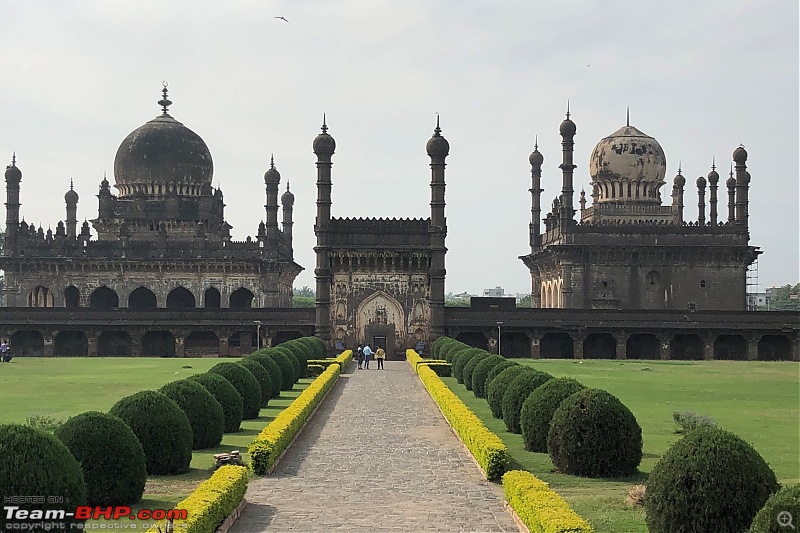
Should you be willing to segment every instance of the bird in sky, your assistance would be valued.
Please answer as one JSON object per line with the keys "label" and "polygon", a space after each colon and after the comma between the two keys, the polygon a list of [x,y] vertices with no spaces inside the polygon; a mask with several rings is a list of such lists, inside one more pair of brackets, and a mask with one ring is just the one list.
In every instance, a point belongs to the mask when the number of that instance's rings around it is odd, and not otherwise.
{"label": "bird in sky", "polygon": [[282,20],[286,22],[286,23],[290,23],[289,22],[285,17],[281,16],[275,16],[274,18]]}

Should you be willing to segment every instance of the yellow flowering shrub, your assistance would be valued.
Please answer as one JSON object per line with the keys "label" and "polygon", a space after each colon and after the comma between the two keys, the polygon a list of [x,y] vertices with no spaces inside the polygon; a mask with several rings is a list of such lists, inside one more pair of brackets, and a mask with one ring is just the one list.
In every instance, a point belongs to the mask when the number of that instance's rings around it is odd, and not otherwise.
{"label": "yellow flowering shrub", "polygon": [[587,522],[573,511],[566,502],[545,483],[529,472],[520,470],[515,470],[504,473],[502,481],[506,500],[527,527],[531,533],[593,533],[593,529]]}

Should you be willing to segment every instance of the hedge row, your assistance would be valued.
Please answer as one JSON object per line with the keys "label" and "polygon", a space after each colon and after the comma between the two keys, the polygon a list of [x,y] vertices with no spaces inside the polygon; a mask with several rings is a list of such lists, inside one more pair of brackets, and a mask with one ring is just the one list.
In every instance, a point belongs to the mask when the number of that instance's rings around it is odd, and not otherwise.
{"label": "hedge row", "polygon": [[[174,530],[184,533],[214,533],[227,516],[240,504],[246,492],[248,479],[247,468],[239,466],[226,465],[221,467],[208,479],[204,481],[185,499],[176,505],[175,509],[187,509],[187,519],[174,519]],[[166,530],[166,521],[161,521],[151,527],[146,533],[158,533]]]}
{"label": "hedge row", "polygon": [[[306,421],[328,391],[336,381],[341,371],[339,365],[331,365],[316,379],[285,409],[269,424],[261,432],[249,446],[249,452],[253,470],[256,474],[263,475],[268,474],[272,466],[291,443]],[[352,352],[348,351],[339,356],[344,362],[352,357]]]}
{"label": "hedge row", "polygon": [[406,355],[407,359],[411,364],[416,366],[418,374],[422,382],[456,433],[474,457],[489,480],[495,480],[500,478],[507,467],[508,461],[508,454],[506,446],[499,437],[486,428],[482,422],[447,386],[433,371],[425,365],[417,365],[422,358],[413,350],[407,350]]}
{"label": "hedge row", "polygon": [[529,472],[518,470],[514,470],[505,473],[502,478],[502,483],[506,499],[530,532],[555,533],[590,533],[594,530],[586,521],[574,512],[564,500],[545,483]]}

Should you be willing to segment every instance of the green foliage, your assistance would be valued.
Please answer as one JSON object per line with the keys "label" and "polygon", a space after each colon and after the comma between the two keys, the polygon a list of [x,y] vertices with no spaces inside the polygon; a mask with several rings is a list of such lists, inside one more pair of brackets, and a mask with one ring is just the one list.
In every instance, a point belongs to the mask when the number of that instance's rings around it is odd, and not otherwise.
{"label": "green foliage", "polygon": [[604,390],[596,389],[583,389],[564,399],[554,413],[548,435],[548,451],[554,466],[564,473],[590,477],[620,477],[634,474],[642,458],[642,430],[633,414],[619,399]]}
{"label": "green foliage", "polygon": [[483,350],[476,348],[467,348],[469,349],[464,349],[457,352],[452,361],[452,373],[459,383],[464,383],[463,371],[466,365],[473,357],[477,356],[483,352]]}
{"label": "green foliage", "polygon": [[275,348],[271,348],[264,351],[263,353],[268,356],[277,364],[281,371],[282,381],[281,390],[286,391],[292,390],[295,380],[295,368],[293,362],[293,357],[285,352],[285,350],[278,350]]}
{"label": "green foliage", "polygon": [[250,371],[257,379],[261,392],[261,407],[267,407],[269,399],[273,396],[272,379],[267,370],[256,360],[248,358],[244,358],[239,361],[239,363]]}
{"label": "green foliage", "polygon": [[468,360],[462,371],[462,381],[468,390],[473,390],[473,376],[474,370],[481,361],[491,356],[492,355],[484,350],[479,350],[481,351]]}
{"label": "green foliage", "polygon": [[58,419],[49,415],[43,414],[45,415],[32,415],[25,418],[25,425],[51,433],[58,429],[64,422],[64,420]]}
{"label": "green foliage", "polygon": [[800,287],[800,283],[793,286],[788,284],[776,289],[774,296],[769,301],[767,306],[763,306],[758,309],[764,310],[768,309],[772,311],[793,311],[800,310]]}
{"label": "green foliage", "polygon": [[270,350],[284,354],[292,366],[292,374],[293,384],[297,382],[301,378],[302,374],[301,362],[300,361],[293,351],[282,345],[274,347]]}
{"label": "green foliage", "polygon": [[700,415],[691,411],[681,412],[673,412],[673,420],[677,427],[674,433],[682,434],[692,430],[700,426],[709,426],[716,427],[717,425],[716,421],[711,417],[704,415]]}
{"label": "green foliage", "polygon": [[271,388],[272,392],[272,398],[279,398],[281,389],[283,382],[283,374],[280,368],[273,358],[263,352],[266,350],[261,350],[251,354],[245,359],[251,359],[259,363],[267,372],[271,380],[272,384]]}
{"label": "green foliage", "polygon": [[184,379],[171,382],[161,387],[159,391],[174,401],[187,417],[192,429],[193,442],[192,449],[203,449],[215,447],[221,442],[225,425],[225,419],[222,406],[206,388],[195,380]]}
{"label": "green foliage", "polygon": [[453,359],[458,351],[472,348],[470,346],[462,342],[453,339],[452,342],[442,347],[439,357],[443,358],[452,364],[453,363]]}
{"label": "green foliage", "polygon": [[442,346],[447,343],[451,338],[444,336],[440,336],[433,341],[430,345],[430,356],[433,358],[438,358],[439,353],[438,353]]}
{"label": "green foliage", "polygon": [[781,513],[789,513],[793,520],[792,524],[796,526],[796,521],[800,515],[800,484],[785,486],[771,496],[756,515],[750,528],[749,533],[785,533],[791,529],[788,526],[788,515]]}
{"label": "green foliage", "polygon": [[315,308],[315,297],[309,297],[294,295],[292,298],[292,308]]}
{"label": "green foliage", "polygon": [[297,339],[295,340],[306,348],[305,357],[307,359],[321,359],[325,356],[324,343],[318,337],[310,336]]}
{"label": "green foliage", "polygon": [[435,372],[437,376],[442,377],[450,377],[452,374],[452,366],[450,363],[442,362],[431,362],[429,363],[419,363],[423,364]]}
{"label": "green foliage", "polygon": [[715,427],[701,426],[691,431],[670,447],[653,468],[648,479],[644,502],[648,529],[653,533],[679,531],[698,532],[740,533],[746,530],[772,493],[779,489],[775,475],[760,455],[746,442],[735,434]]}
{"label": "green foliage", "polygon": [[533,373],[522,373],[510,383],[503,396],[502,403],[502,409],[503,419],[509,432],[514,433],[521,433],[520,422],[520,415],[523,404],[529,395],[540,386],[554,377],[548,373],[535,370]]}
{"label": "green foliage", "polygon": [[493,366],[489,371],[484,382],[484,397],[486,397],[488,403],[488,391],[490,383],[494,380],[497,376],[508,368],[514,366],[519,366],[519,364],[515,362],[506,359],[502,362]]}
{"label": "green foliage", "polygon": [[531,306],[531,295],[527,295],[517,300],[516,305],[517,308],[530,308]]}
{"label": "green foliage", "polygon": [[315,298],[315,291],[306,285],[301,288],[293,288],[293,295],[308,298]]}
{"label": "green foliage", "polygon": [[199,374],[192,376],[188,379],[196,381],[209,391],[221,406],[223,411],[224,419],[224,433],[238,432],[242,421],[243,411],[243,398],[232,384],[226,379],[220,375],[206,372],[208,373]]}
{"label": "green foliage", "polygon": [[214,366],[207,372],[219,374],[230,382],[239,393],[243,400],[243,411],[242,420],[248,420],[258,418],[262,402],[261,395],[261,388],[257,379],[247,368],[236,362],[224,362]]}
{"label": "green foliage", "polygon": [[515,365],[507,368],[498,374],[489,384],[487,388],[487,401],[490,407],[491,412],[495,418],[502,418],[502,408],[503,400],[506,390],[517,377],[523,373],[532,373],[536,371],[533,368],[525,366]]}
{"label": "green foliage", "polygon": [[553,415],[562,401],[576,392],[585,388],[582,384],[572,378],[562,377],[549,380],[536,389],[527,397],[522,406],[520,417],[520,424],[525,450],[547,453],[547,438]]}
{"label": "green foliage", "polygon": [[180,474],[188,471],[192,456],[192,429],[188,419],[176,402],[159,392],[153,391],[143,391],[120,399],[111,409],[108,414],[121,418],[133,431],[142,445],[145,456],[148,474]]}
{"label": "green foliage", "polygon": [[132,505],[142,498],[147,478],[146,462],[143,448],[137,437],[128,425],[120,419],[100,412],[90,411],[71,418],[56,429],[55,436],[67,447],[74,458],[80,463],[87,489],[87,500],[89,505]]}
{"label": "green foliage", "polygon": [[278,348],[284,348],[290,351],[298,362],[300,371],[299,378],[303,378],[307,377],[307,364],[308,354],[310,351],[308,346],[299,339],[295,339],[282,343]]}
{"label": "green foliage", "polygon": [[497,365],[507,361],[502,355],[491,355],[484,358],[479,361],[472,372],[472,390],[475,396],[480,398],[485,397],[486,391],[485,392],[486,379],[491,369]]}

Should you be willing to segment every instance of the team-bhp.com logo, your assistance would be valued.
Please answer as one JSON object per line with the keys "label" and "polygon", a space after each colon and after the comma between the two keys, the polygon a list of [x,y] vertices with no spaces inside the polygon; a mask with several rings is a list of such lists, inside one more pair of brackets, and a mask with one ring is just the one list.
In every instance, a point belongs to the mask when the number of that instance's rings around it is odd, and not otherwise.
{"label": "team-bhp.com logo", "polygon": [[[129,523],[111,524],[84,524],[85,520],[99,520],[122,521],[126,519],[139,521],[184,520],[188,517],[187,509],[141,509],[134,511],[130,506],[77,506],[73,512],[63,509],[33,509],[7,504],[2,507],[5,530],[22,531],[55,531],[77,529],[95,529],[94,525],[103,526],[96,529],[136,529],[138,524]],[[141,525],[145,530],[150,524]]]}

